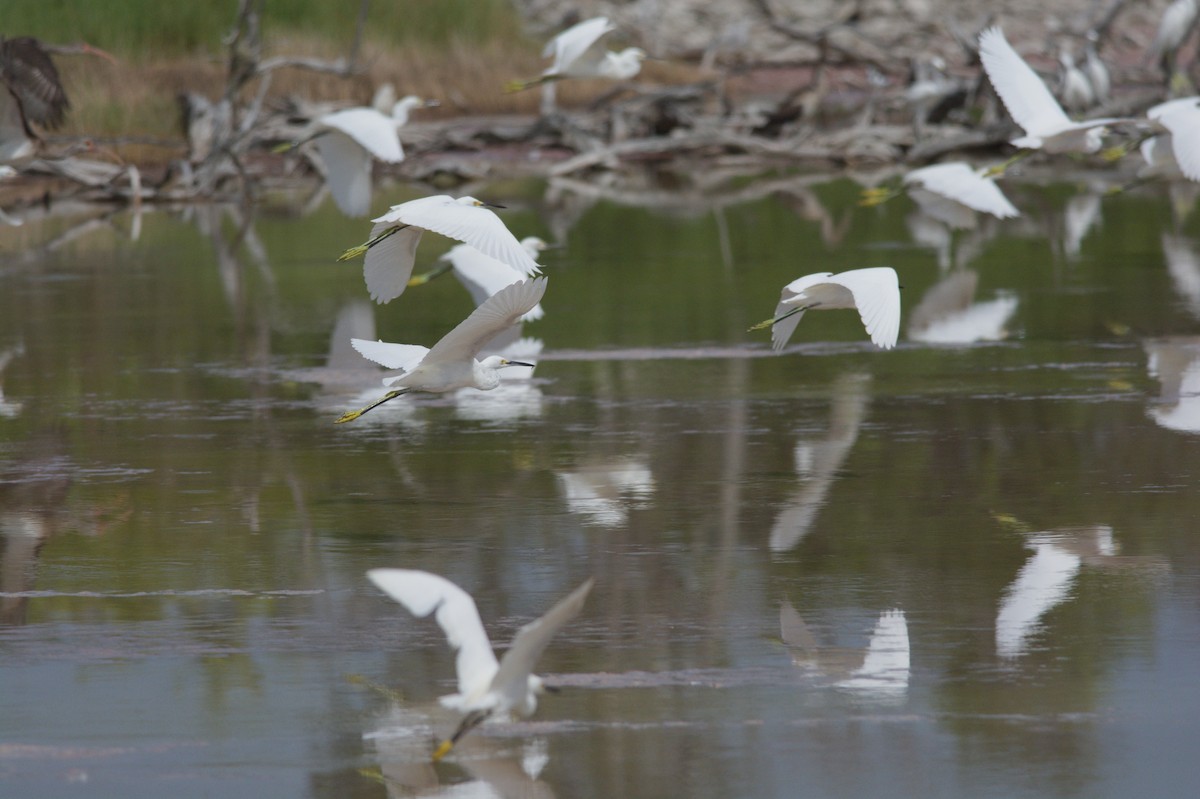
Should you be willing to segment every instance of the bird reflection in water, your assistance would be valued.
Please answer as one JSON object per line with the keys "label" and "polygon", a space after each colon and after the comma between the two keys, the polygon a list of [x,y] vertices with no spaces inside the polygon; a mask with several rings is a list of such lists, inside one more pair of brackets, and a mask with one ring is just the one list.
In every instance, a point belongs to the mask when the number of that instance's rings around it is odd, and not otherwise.
{"label": "bird reflection in water", "polygon": [[1143,345],[1147,355],[1147,370],[1150,376],[1158,380],[1161,385],[1159,397],[1152,401],[1148,413],[1155,423],[1166,429],[1189,433],[1200,433],[1200,337],[1173,337],[1146,341]]}
{"label": "bird reflection in water", "polygon": [[654,476],[644,460],[636,456],[609,461],[580,465],[570,470],[558,470],[556,477],[570,511],[582,516],[591,524],[611,528],[623,527],[627,522],[629,510],[645,504],[654,494],[656,487]]}
{"label": "bird reflection in water", "polygon": [[1018,299],[1014,294],[1000,293],[994,299],[982,302],[974,302],[979,277],[978,273],[970,270],[959,270],[949,274],[928,290],[909,314],[908,339],[929,344],[963,345],[977,342],[1002,340],[1008,336],[1008,324],[1018,306]]}
{"label": "bird reflection in water", "polygon": [[786,601],[780,607],[780,636],[790,651],[795,665],[814,672],[830,680],[833,687],[873,701],[893,702],[903,700],[907,693],[910,675],[910,646],[906,616],[902,610],[894,609],[882,612],[878,618],[865,648],[822,646],[794,607]]}

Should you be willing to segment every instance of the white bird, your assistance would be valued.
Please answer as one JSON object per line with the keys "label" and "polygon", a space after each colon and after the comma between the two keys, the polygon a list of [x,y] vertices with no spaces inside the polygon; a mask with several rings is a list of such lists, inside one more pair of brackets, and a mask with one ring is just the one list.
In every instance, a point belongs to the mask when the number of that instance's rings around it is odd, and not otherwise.
{"label": "white bird", "polygon": [[316,121],[316,145],[326,168],[326,180],[337,206],[348,216],[365,216],[370,210],[372,157],[389,164],[404,160],[403,148],[397,130],[407,123],[410,110],[426,104],[421,98],[409,95],[395,103],[390,116],[370,107],[358,107],[345,109],[321,116]]}
{"label": "white bird", "polygon": [[902,180],[909,194],[922,208],[927,210],[947,201],[1003,219],[1018,217],[1019,212],[1006,197],[985,170],[977,170],[964,162],[946,162],[909,171]]}
{"label": "white bird", "polygon": [[1100,147],[1103,126],[1122,120],[1110,118],[1074,122],[1070,120],[1044,83],[1012,47],[999,27],[990,27],[980,35],[980,56],[984,69],[997,93],[1014,120],[1025,131],[1025,135],[1012,141],[1013,146],[1028,149],[1042,149],[1050,153],[1075,152],[1096,152]]}
{"label": "white bird", "polygon": [[366,243],[346,250],[337,260],[346,260],[365,253],[364,276],[371,297],[379,303],[386,303],[403,293],[411,277],[415,260],[415,252],[423,232],[428,230],[465,243],[528,276],[540,274],[540,267],[496,215],[485,206],[500,207],[468,196],[455,199],[447,195],[435,195],[392,206],[389,212],[375,219],[370,238]]}
{"label": "white bird", "polygon": [[1200,13],[1200,4],[1195,0],[1174,0],[1164,12],[1155,36],[1147,52],[1147,61],[1159,58],[1166,78],[1170,81],[1175,71],[1175,58],[1178,51],[1190,34]]}
{"label": "white bird", "polygon": [[[512,283],[525,279],[526,275],[508,264],[486,255],[467,244],[458,244],[439,259],[446,262],[458,280],[467,290],[477,305]],[[520,244],[533,260],[549,246],[540,237],[530,236],[522,239]],[[541,319],[545,313],[539,303],[520,319],[524,322]],[[424,282],[439,273],[436,271],[410,280],[410,285],[417,281]]]}
{"label": "white bird", "polygon": [[532,367],[529,363],[509,360],[496,354],[479,361],[474,358],[493,337],[515,324],[541,300],[546,288],[546,277],[511,284],[488,299],[430,349],[421,346],[352,339],[352,344],[364,357],[390,368],[403,370],[403,374],[383,379],[384,386],[399,386],[364,408],[344,414],[336,423],[350,422],[388,400],[414,391],[444,393],[469,386],[483,391],[495,389],[500,383],[499,369],[512,365]]}
{"label": "white bird", "polygon": [[616,80],[628,80],[640,72],[642,60],[646,57],[646,53],[638,47],[631,47],[619,52],[609,51],[599,45],[599,41],[605,34],[617,28],[605,17],[596,17],[579,23],[557,35],[547,43],[542,55],[546,58],[553,56],[554,61],[538,78],[526,81],[513,81],[507,87],[509,91],[520,91],[542,83],[568,78],[606,78]]}
{"label": "white bird", "polygon": [[458,693],[440,697],[442,705],[465,714],[454,734],[441,743],[433,755],[433,760],[440,760],[461,737],[490,716],[515,714],[526,718],[536,710],[538,696],[548,690],[542,679],[531,671],[554,634],[579,613],[595,579],[590,578],[538,619],[523,626],[498,663],[472,597],[457,585],[442,577],[423,571],[399,569],[372,569],[366,574],[374,584],[420,619],[434,613],[452,649],[457,651],[456,665]]}
{"label": "white bird", "polygon": [[773,350],[779,351],[785,346],[805,311],[812,309],[857,309],[868,333],[875,345],[886,350],[894,347],[898,336],[900,317],[900,299],[898,279],[895,270],[889,267],[874,267],[847,271],[837,274],[826,272],[810,274],[797,279],[784,287],[773,318],[754,326],[751,330],[772,327]]}
{"label": "white bird", "polygon": [[1096,104],[1103,104],[1108,102],[1111,92],[1111,78],[1108,68],[1098,54],[1097,48],[1098,34],[1094,31],[1089,31],[1086,38],[1084,72],[1091,87]]}
{"label": "white bird", "polygon": [[1160,132],[1158,136],[1150,138],[1143,142],[1141,152],[1153,174],[1160,174],[1168,178],[1181,176],[1193,181],[1200,181],[1200,97],[1188,97],[1169,101],[1152,107],[1146,113],[1152,124],[1152,129]]}
{"label": "white bird", "polygon": [[1076,64],[1073,54],[1065,48],[1060,51],[1059,61],[1062,67],[1060,94],[1063,106],[1072,111],[1083,111],[1096,103],[1096,96],[1090,81],[1082,69]]}

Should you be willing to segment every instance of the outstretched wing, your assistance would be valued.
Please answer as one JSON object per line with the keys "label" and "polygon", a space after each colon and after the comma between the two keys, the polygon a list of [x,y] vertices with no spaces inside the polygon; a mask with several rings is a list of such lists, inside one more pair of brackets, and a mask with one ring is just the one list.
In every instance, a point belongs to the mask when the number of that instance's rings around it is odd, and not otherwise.
{"label": "outstretched wing", "polygon": [[468,244],[488,256],[507,264],[525,275],[540,274],[540,268],[496,214],[484,207],[462,204],[448,196],[443,195],[413,201],[396,206],[386,215],[375,221],[397,221],[425,229]]}
{"label": "outstretched wing", "polygon": [[[386,303],[403,293],[411,277],[415,261],[415,253],[423,232],[423,228],[410,226],[401,229],[368,249],[364,259],[364,279],[372,299],[379,303]],[[370,234],[371,240],[396,224],[391,223],[377,221]]]}
{"label": "outstretched wing", "polygon": [[341,132],[332,131],[317,138],[317,149],[326,168],[326,182],[339,209],[348,216],[355,217],[365,216],[369,213],[372,190],[371,181],[371,159],[369,153]]}
{"label": "outstretched wing", "polygon": [[884,350],[894,347],[897,340],[901,313],[898,278],[895,270],[889,267],[875,267],[848,271],[830,276],[825,281],[843,286],[851,292],[863,323],[873,342]]}
{"label": "outstretched wing", "polygon": [[318,124],[343,133],[376,158],[389,163],[396,163],[404,159],[403,149],[397,133],[397,126],[395,120],[372,108],[363,107],[346,109],[322,116],[317,120]]}
{"label": "outstretched wing", "polygon": [[514,638],[512,643],[501,659],[498,670],[492,680],[492,689],[501,694],[512,695],[523,695],[527,688],[528,677],[546,647],[557,632],[580,612],[588,594],[594,585],[594,578],[589,578],[569,595],[560,601],[540,618],[523,626]]}
{"label": "outstretched wing", "polygon": [[0,76],[19,101],[26,119],[45,128],[54,129],[61,125],[70,104],[62,85],[56,68],[50,56],[37,39],[30,37],[16,37],[9,39],[0,40]]}
{"label": "outstretched wing", "polygon": [[458,653],[456,664],[459,692],[465,696],[492,681],[499,668],[472,597],[454,583],[440,576],[423,571],[385,568],[369,570],[366,575],[374,584],[418,618],[422,618],[436,611],[436,619],[446,636],[449,644]]}
{"label": "outstretched wing", "polygon": [[1010,45],[999,27],[989,27],[980,36],[980,58],[990,81],[1012,117],[1030,136],[1040,136],[1072,123],[1042,80]]}
{"label": "outstretched wing", "polygon": [[[615,28],[606,17],[602,16],[583,21],[564,31],[548,42],[543,52],[543,57],[554,56],[554,63],[543,72],[547,75],[560,75],[570,72],[572,68],[602,36]],[[598,56],[592,60],[598,63],[602,56]]]}
{"label": "outstretched wing", "polygon": [[490,297],[473,311],[469,316],[434,345],[427,357],[429,361],[461,361],[475,358],[484,345],[495,336],[514,324],[540,302],[545,292],[547,280],[544,276],[511,284]]}
{"label": "outstretched wing", "polygon": [[383,342],[356,338],[352,338],[351,343],[354,349],[364,357],[387,368],[411,371],[428,354],[429,349],[423,346]]}
{"label": "outstretched wing", "polygon": [[961,162],[951,162],[922,168],[909,173],[903,181],[907,184],[917,183],[929,191],[957,202],[979,212],[988,213],[1003,219],[1019,216],[1019,212],[992,180],[981,175],[968,164]]}
{"label": "outstretched wing", "polygon": [[1193,102],[1174,107],[1157,117],[1157,122],[1171,133],[1171,148],[1181,172],[1191,181],[1200,181],[1200,107]]}

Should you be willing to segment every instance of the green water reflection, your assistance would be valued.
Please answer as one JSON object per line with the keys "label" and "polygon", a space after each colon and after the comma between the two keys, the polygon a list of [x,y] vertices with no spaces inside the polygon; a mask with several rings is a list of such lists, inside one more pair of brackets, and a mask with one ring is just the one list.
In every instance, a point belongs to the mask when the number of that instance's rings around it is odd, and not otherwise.
{"label": "green water reflection", "polygon": [[[547,257],[546,318],[524,329],[545,344],[535,379],[488,394],[398,400],[348,426],[332,419],[380,392],[378,371],[345,349],[350,335],[430,345],[472,308],[466,291],[446,277],[381,307],[367,303],[359,269],[332,259],[366,230],[327,203],[302,218],[282,196],[251,213],[217,206],[145,213],[136,242],[125,213],[89,222],[67,215],[0,231],[0,794],[48,797],[92,789],[106,795],[403,796],[482,781],[498,796],[1117,796],[1190,794],[1197,723],[1200,413],[1200,231],[1161,188],[1105,197],[1086,185],[1020,182],[1007,189],[1025,217],[949,234],[904,200],[860,210],[852,181],[772,176],[731,181],[729,191],[662,195],[559,183],[503,183],[470,191],[505,204],[511,229],[567,243]],[[586,610],[548,649],[540,670],[567,687],[527,723],[497,726],[436,770],[424,762],[438,717],[428,704],[452,683],[452,660],[433,624],[413,621],[366,583],[364,570],[401,565],[443,573],[472,591],[498,644],[590,573],[598,579]],[[894,265],[904,287],[901,347],[873,351],[853,313],[809,314],[783,356],[746,328],[773,309],[781,285],[802,273]],[[429,237],[417,254],[421,271],[450,245]],[[400,703],[348,679],[355,674],[400,690]],[[421,193],[395,188],[379,205]]]}

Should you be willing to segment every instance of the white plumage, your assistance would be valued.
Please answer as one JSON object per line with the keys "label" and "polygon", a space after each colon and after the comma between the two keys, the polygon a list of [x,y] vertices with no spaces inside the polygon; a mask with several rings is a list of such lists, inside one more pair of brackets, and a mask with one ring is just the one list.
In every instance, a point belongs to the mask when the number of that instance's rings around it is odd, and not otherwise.
{"label": "white plumage", "polygon": [[[477,305],[507,286],[526,277],[524,273],[501,261],[486,255],[468,244],[458,244],[441,257],[449,263],[456,277],[468,291]],[[521,239],[520,244],[533,260],[541,253],[548,246],[540,237],[532,236]],[[534,321],[544,316],[544,311],[538,303],[519,321]]]}
{"label": "white plumage", "polygon": [[864,325],[873,342],[879,347],[886,349],[894,347],[897,340],[900,320],[900,300],[898,278],[895,270],[889,267],[873,267],[834,274],[825,272],[806,275],[788,284],[783,288],[772,326],[773,349],[777,351],[785,346],[806,310],[857,309]]}
{"label": "white plumage", "polygon": [[924,192],[953,201],[973,210],[990,214],[1002,219],[1016,217],[1020,214],[991,178],[964,162],[948,162],[916,169],[906,174],[903,181],[911,196]]}

